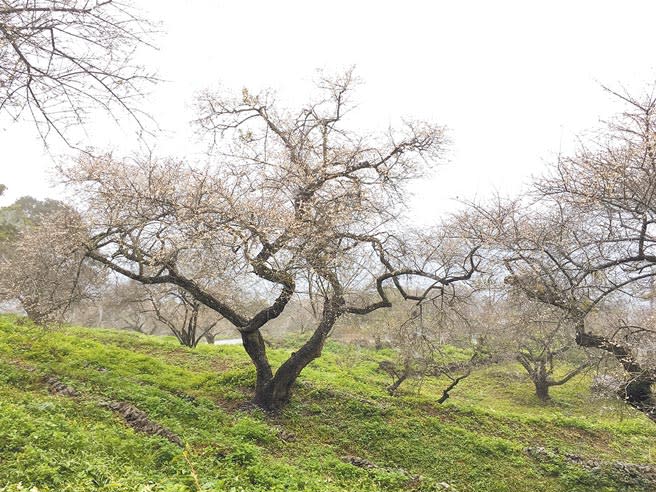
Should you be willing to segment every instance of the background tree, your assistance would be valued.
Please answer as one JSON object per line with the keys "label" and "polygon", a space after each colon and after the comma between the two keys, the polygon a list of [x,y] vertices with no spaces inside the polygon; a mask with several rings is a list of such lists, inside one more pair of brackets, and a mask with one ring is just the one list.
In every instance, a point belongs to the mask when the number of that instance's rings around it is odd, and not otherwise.
{"label": "background tree", "polygon": [[[319,99],[294,113],[278,108],[270,92],[255,96],[244,90],[241,98],[232,99],[206,93],[199,102],[201,117],[198,122],[214,139],[214,156],[220,159],[220,166],[197,169],[178,162],[151,160],[80,159],[77,165],[64,171],[65,180],[77,186],[93,233],[85,244],[89,258],[143,284],[173,284],[235,325],[257,372],[254,403],[268,410],[278,410],[287,402],[298,375],[320,352],[336,321],[345,314],[364,315],[392,305],[384,287],[393,285],[405,299],[421,300],[434,291],[471,276],[476,266],[475,248],[465,248],[466,256],[444,263],[440,246],[447,234],[433,235],[428,241],[404,231],[399,219],[406,198],[404,183],[423,174],[424,168],[437,158],[444,143],[443,129],[429,124],[408,123],[402,131],[369,138],[350,130],[344,123],[352,82],[350,72],[339,78],[321,81]],[[321,303],[318,322],[308,339],[274,372],[269,362],[261,329],[270,321],[280,316],[294,295],[310,295]],[[251,285],[264,295],[269,304],[253,313],[240,307],[239,300]],[[185,266],[192,264],[214,274],[215,292],[204,287]],[[240,291],[219,288],[225,278],[235,278],[242,287]],[[414,286],[406,281],[410,278],[419,279]]]}
{"label": "background tree", "polygon": [[629,328],[630,323],[616,321],[605,325],[598,314],[607,302],[620,302],[636,307],[646,303],[646,294],[651,295],[656,268],[656,212],[654,191],[656,187],[656,143],[655,124],[656,98],[651,94],[639,100],[628,95],[614,94],[626,103],[627,110],[610,123],[595,139],[582,144],[577,153],[569,157],[561,157],[551,176],[538,182],[535,193],[529,198],[503,202],[478,212],[483,221],[474,221],[479,234],[489,239],[489,254],[498,257],[508,272],[507,282],[520,289],[530,298],[561,309],[575,328],[575,343],[607,352],[623,367],[626,377],[621,398],[656,421],[656,403],[653,392],[656,375],[655,361],[640,355],[640,346],[653,346],[656,333],[648,326]]}
{"label": "background tree", "polygon": [[208,338],[214,344],[215,329],[222,318],[211,311],[183,289],[179,288],[158,288],[148,287],[141,290],[145,296],[140,299],[143,312],[152,313],[157,321],[165,326],[179,341],[183,345],[193,348],[204,338]]}
{"label": "background tree", "polygon": [[155,335],[158,331],[159,325],[150,313],[144,308],[143,303],[144,297],[142,284],[129,280],[127,281],[117,281],[111,290],[107,291],[104,299],[108,301],[105,310],[104,320],[109,321],[108,326],[113,327],[118,327],[148,335]]}
{"label": "background tree", "polygon": [[0,240],[10,240],[15,238],[19,232],[48,220],[48,216],[60,212],[65,212],[67,207],[63,202],[51,199],[39,200],[29,196],[25,196],[18,199],[12,204],[8,206],[0,208]]}
{"label": "background tree", "polygon": [[70,209],[65,209],[48,215],[48,219],[19,232],[10,241],[5,241],[0,258],[0,299],[4,301],[17,301],[32,321],[42,324],[61,320],[72,304],[95,294],[95,286],[102,282],[102,270],[84,263],[85,250],[80,246],[84,233],[79,215]]}
{"label": "background tree", "polygon": [[[459,382],[469,376],[474,368],[492,361],[482,338],[462,337],[470,320],[465,315],[466,304],[472,293],[469,284],[462,282],[448,294],[442,293],[433,299],[427,299],[419,303],[405,303],[405,317],[386,317],[385,323],[392,324],[388,329],[390,343],[397,353],[395,360],[387,360],[380,363],[380,368],[392,376],[393,382],[387,389],[392,396],[406,381],[414,381],[420,388],[422,382],[427,378],[445,377],[450,382],[439,401],[441,404],[449,398],[449,392],[456,387]],[[472,355],[467,359],[463,358],[467,351]]]}
{"label": "background tree", "polygon": [[90,108],[100,108],[110,113],[124,111],[138,123],[141,116],[133,103],[142,92],[145,83],[154,79],[134,62],[134,54],[139,45],[145,44],[150,28],[148,22],[138,17],[128,1],[110,0],[1,0],[0,5],[0,113],[5,113],[15,120],[24,117],[34,121],[40,134],[45,139],[52,130],[64,140],[67,127],[81,124],[88,118]]}
{"label": "background tree", "polygon": [[85,297],[82,293],[88,286],[82,287],[82,283],[94,277],[81,263],[83,256],[77,247],[77,255],[74,250],[75,240],[67,240],[68,226],[74,232],[80,225],[80,219],[76,212],[62,202],[48,199],[38,200],[29,196],[20,198],[7,207],[0,208],[0,298],[6,302],[17,302],[34,322],[43,323],[55,320],[74,303]]}
{"label": "background tree", "polygon": [[[566,383],[590,366],[590,361],[584,356],[582,361],[573,357],[574,338],[570,324],[557,309],[543,306],[529,300],[521,296],[509,305],[509,315],[506,326],[508,332],[504,338],[514,346],[514,350],[510,349],[508,351],[515,354],[516,359],[528,374],[535,388],[536,396],[544,403],[551,399],[549,391],[552,386],[560,386]],[[570,365],[569,369],[558,371],[560,365],[563,369]]]}

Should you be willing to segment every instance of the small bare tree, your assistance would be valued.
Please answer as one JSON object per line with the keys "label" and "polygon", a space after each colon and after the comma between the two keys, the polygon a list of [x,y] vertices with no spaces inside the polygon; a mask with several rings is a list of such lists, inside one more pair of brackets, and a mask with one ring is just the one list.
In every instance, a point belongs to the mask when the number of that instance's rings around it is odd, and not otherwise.
{"label": "small bare tree", "polygon": [[[465,248],[465,256],[442,263],[439,235],[431,238],[431,249],[413,249],[417,242],[399,220],[406,197],[404,183],[423,174],[424,168],[437,158],[444,143],[443,128],[423,123],[407,123],[402,131],[376,137],[363,136],[348,128],[344,122],[353,81],[350,72],[336,79],[320,81],[320,99],[293,112],[280,109],[270,93],[254,95],[245,90],[237,100],[207,93],[200,100],[200,125],[212,136],[220,165],[197,169],[178,162],[155,160],[118,161],[109,157],[98,159],[83,158],[63,174],[66,180],[76,186],[87,207],[85,213],[94,231],[85,244],[89,258],[143,284],[173,284],[224,318],[240,331],[244,347],[256,369],[255,404],[276,412],[289,400],[293,385],[303,369],[321,353],[325,341],[338,319],[345,314],[364,315],[392,305],[385,286],[391,285],[406,299],[421,300],[433,291],[470,277],[476,268],[475,247]],[[266,353],[266,346],[260,330],[283,313],[294,295],[310,296],[320,305],[317,324],[305,343],[274,372]],[[266,295],[267,305],[253,312],[245,307],[245,294],[250,287]],[[208,289],[196,276],[202,267],[204,279],[212,272],[212,286]],[[221,288],[226,278],[235,279],[242,289]]]}
{"label": "small bare tree", "polygon": [[184,290],[180,288],[174,288],[156,289],[149,287],[144,289],[146,296],[139,301],[144,312],[149,312],[175,336],[182,345],[193,348],[204,338],[214,339],[213,331],[222,318],[214,313]]}
{"label": "small bare tree", "polygon": [[[516,352],[516,359],[527,372],[535,388],[536,396],[544,403],[551,399],[549,391],[552,386],[562,386],[590,366],[589,361],[578,362],[574,367],[567,371],[559,377],[555,377],[555,371],[558,367],[558,363],[566,363],[564,359],[567,354],[571,354],[574,342],[567,329],[567,321],[558,318],[559,312],[554,316],[550,316],[538,307],[530,310],[526,305],[522,308],[518,308],[520,315],[516,321],[516,329],[511,331],[513,338],[517,345]],[[529,300],[524,304],[530,304]]]}
{"label": "small bare tree", "polygon": [[34,121],[43,140],[53,131],[67,142],[65,134],[67,126],[82,124],[88,117],[88,112],[93,106],[114,113],[124,111],[139,124],[141,117],[133,102],[144,90],[144,82],[153,81],[152,77],[133,61],[136,48],[145,43],[148,36],[149,24],[138,16],[128,1],[114,0],[0,0],[0,113],[6,113],[15,119],[25,117]]}
{"label": "small bare tree", "polygon": [[154,335],[157,331],[159,327],[151,314],[146,312],[142,304],[143,298],[143,286],[139,283],[129,280],[126,282],[116,282],[111,287],[106,290],[102,300],[104,301],[104,315],[106,326],[111,326],[125,329],[148,335]]}
{"label": "small bare tree", "polygon": [[461,317],[460,309],[469,292],[457,294],[453,291],[447,294],[443,292],[433,302],[424,302],[407,307],[405,319],[399,320],[394,318],[388,321],[397,324],[388,329],[392,346],[397,352],[396,360],[381,361],[380,368],[394,378],[387,390],[393,396],[405,381],[416,381],[420,388],[424,378],[444,376],[452,382],[440,398],[440,403],[447,400],[450,392],[461,381],[470,375],[472,368],[483,363],[487,356],[479,345],[468,340],[466,348],[473,350],[473,355],[469,361],[456,360],[445,353],[445,344],[447,340],[454,341],[456,333],[460,334],[467,319]]}

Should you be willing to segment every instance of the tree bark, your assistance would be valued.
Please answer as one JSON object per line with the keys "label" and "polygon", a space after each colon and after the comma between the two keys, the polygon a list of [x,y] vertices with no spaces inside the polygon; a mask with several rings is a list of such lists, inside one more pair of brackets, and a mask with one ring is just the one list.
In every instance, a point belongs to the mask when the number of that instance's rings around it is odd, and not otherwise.
{"label": "tree bark", "polygon": [[255,366],[256,370],[256,385],[254,403],[264,408],[266,389],[273,378],[273,373],[266,355],[266,344],[259,330],[251,332],[242,332],[242,341],[244,348]]}
{"label": "tree bark", "polygon": [[466,372],[462,375],[452,380],[451,384],[443,390],[441,397],[437,401],[440,405],[447,401],[450,397],[450,391],[454,389],[460,382],[468,377],[471,373],[471,368],[468,368]]}
{"label": "tree bark", "polygon": [[546,403],[551,399],[549,393],[549,389],[550,385],[549,385],[548,381],[537,378],[533,381],[535,386],[536,395],[540,400],[541,402]]}
{"label": "tree bark", "polygon": [[303,346],[286,360],[274,374],[266,356],[265,342],[258,330],[252,333],[241,333],[245,349],[256,367],[256,388],[253,403],[269,413],[278,413],[289,402],[294,384],[302,370],[315,359],[320,356],[326,339],[331,330],[341,313],[331,302],[327,302],[322,319],[314,333]]}
{"label": "tree bark", "polygon": [[656,422],[656,399],[652,387],[656,380],[656,373],[642,367],[629,348],[600,335],[586,333],[581,325],[576,333],[576,343],[583,347],[591,347],[603,350],[612,354],[623,367],[627,374],[627,378],[619,396],[630,405],[646,415],[650,419]]}
{"label": "tree bark", "polygon": [[399,374],[394,382],[386,388],[387,392],[391,395],[394,396],[397,390],[403,382],[407,379],[410,374],[410,371],[407,367],[403,372]]}

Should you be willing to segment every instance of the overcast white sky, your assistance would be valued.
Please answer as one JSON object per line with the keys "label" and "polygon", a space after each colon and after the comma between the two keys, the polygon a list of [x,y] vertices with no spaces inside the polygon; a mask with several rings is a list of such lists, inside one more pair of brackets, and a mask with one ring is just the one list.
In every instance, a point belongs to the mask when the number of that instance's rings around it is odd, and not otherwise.
{"label": "overcast white sky", "polygon": [[[155,90],[144,108],[155,116],[166,133],[154,145],[157,152],[194,155],[188,125],[195,90],[220,86],[230,89],[275,87],[290,105],[304,101],[319,68],[331,72],[353,65],[363,83],[357,92],[359,118],[373,128],[384,128],[404,117],[429,120],[449,126],[452,143],[449,162],[430,180],[415,187],[417,214],[428,219],[451,206],[451,199],[481,197],[493,192],[514,193],[562,149],[570,149],[573,137],[619,109],[599,85],[643,91],[656,77],[653,29],[656,1],[442,1],[416,0],[394,1],[334,0],[327,2],[280,0],[134,0],[150,17],[163,23],[158,52],[145,59],[166,81]],[[48,188],[47,171],[53,165],[31,125],[4,122],[0,120],[0,182],[10,187],[2,205],[24,194],[58,197],[57,192]],[[125,155],[137,149],[128,126],[121,132],[101,121],[89,130],[88,145],[112,148]]]}

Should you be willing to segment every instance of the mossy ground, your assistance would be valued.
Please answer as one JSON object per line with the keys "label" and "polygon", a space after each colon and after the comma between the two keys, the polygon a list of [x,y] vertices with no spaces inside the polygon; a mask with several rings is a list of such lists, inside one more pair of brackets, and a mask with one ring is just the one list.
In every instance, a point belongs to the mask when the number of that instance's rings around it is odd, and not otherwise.
{"label": "mossy ground", "polygon": [[[656,424],[610,400],[592,400],[586,375],[552,391],[553,403],[541,406],[518,366],[495,366],[476,372],[457,387],[445,405],[435,403],[445,381],[425,381],[418,396],[415,390],[392,398],[384,391],[389,377],[377,370],[378,362],[390,356],[389,351],[376,351],[330,342],[323,355],[302,374],[292,402],[282,415],[272,418],[254,410],[241,410],[254,382],[254,370],[240,346],[200,346],[193,351],[179,346],[172,337],[150,337],[118,331],[76,328],[40,329],[13,317],[0,317],[0,492],[37,491],[167,491],[424,491],[441,490],[443,481],[458,491],[648,491],[646,484],[624,482],[609,469],[590,470],[559,457],[569,453],[605,461],[653,464],[656,460]],[[129,402],[184,439],[184,449],[164,439],[134,432],[121,418],[100,404],[108,399]],[[45,375],[53,375],[82,393],[76,398],[51,395],[44,381]],[[555,450],[554,458],[538,459],[524,451],[529,446]],[[350,465],[343,457],[352,455],[377,465],[371,468]],[[288,355],[289,349],[270,350],[272,361],[279,363]]]}

